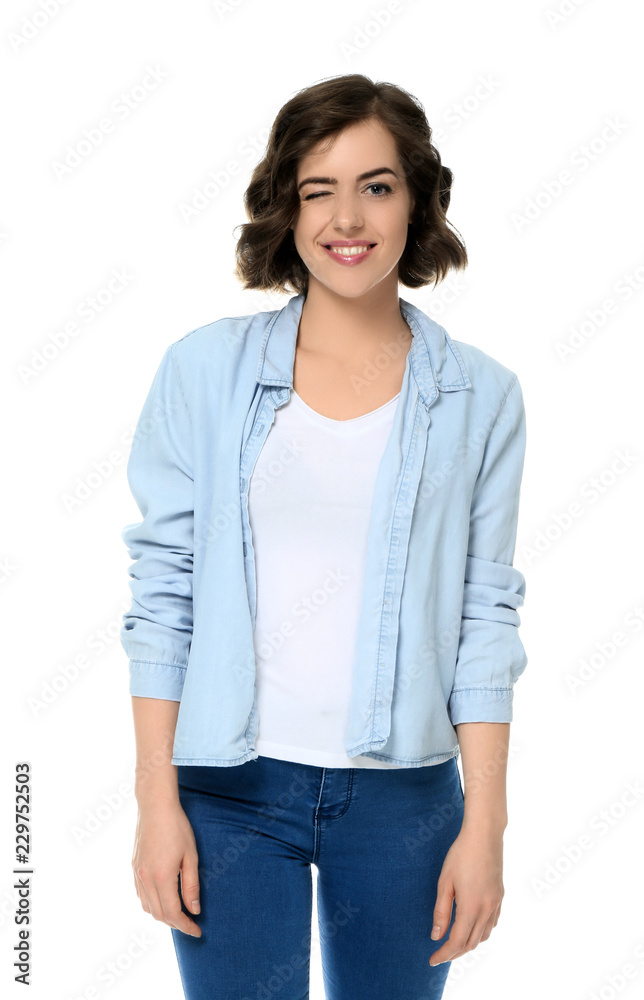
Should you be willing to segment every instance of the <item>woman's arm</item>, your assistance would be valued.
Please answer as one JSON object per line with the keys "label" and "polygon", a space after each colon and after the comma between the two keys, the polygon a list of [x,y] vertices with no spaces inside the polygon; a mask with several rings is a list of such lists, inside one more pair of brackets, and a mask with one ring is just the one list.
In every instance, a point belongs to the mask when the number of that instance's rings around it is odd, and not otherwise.
{"label": "woman's arm", "polygon": [[191,420],[174,345],[170,345],[159,364],[138,421],[127,466],[128,481],[143,520],[127,525],[121,533],[132,560],[129,570],[132,605],[124,617],[120,638],[128,657],[136,743],[135,793],[139,809],[132,863],[136,890],[144,910],[182,932],[201,936],[200,928],[181,907],[181,900],[192,913],[199,913],[198,859],[193,831],[179,800],[177,766],[171,763],[181,695],[187,669],[193,629],[192,590],[194,547],[194,480]]}
{"label": "woman's arm", "polygon": [[506,775],[510,723],[462,723],[455,726],[461,751],[464,777],[464,817],[460,832],[446,856],[439,879],[431,939],[438,940],[445,935],[451,918],[453,902],[456,901],[456,916],[449,937],[431,957],[430,966],[455,959],[475,948],[482,941],[488,939],[499,918],[503,894],[503,833],[507,824]]}
{"label": "woman's arm", "polygon": [[200,926],[181,909],[178,878],[181,874],[181,895],[186,906],[194,913],[199,913],[198,857],[192,828],[181,806],[178,791],[178,768],[171,763],[175,730],[179,707],[178,701],[133,696],[132,703],[136,744],[135,795],[138,806],[138,818],[132,862],[136,890],[144,910],[154,917],[183,932],[199,937],[201,933]]}
{"label": "woman's arm", "polygon": [[174,738],[180,702],[172,700],[132,696],[132,708],[135,732],[136,754],[135,779],[135,796],[140,806],[151,800],[175,805],[179,803],[178,788],[178,767],[170,763],[172,756]]}
{"label": "woman's arm", "polygon": [[506,788],[506,781],[510,723],[479,723],[458,723],[455,727],[461,753],[464,781],[464,818],[462,828],[501,836],[508,822]]}
{"label": "woman's arm", "polygon": [[120,531],[132,561],[128,569],[132,602],[124,616],[120,636],[122,645],[129,659],[130,695],[142,698],[180,702],[189,659],[193,627],[194,496],[192,429],[172,344],[164,354],[144,403],[137,425],[127,466],[128,484],[143,519],[127,525]]}
{"label": "woman's arm", "polygon": [[513,687],[527,665],[527,656],[518,631],[520,620],[518,610],[523,604],[526,587],[525,577],[513,564],[517,531],[521,482],[524,462],[526,435],[526,420],[521,388],[515,375],[487,438],[471,499],[468,547],[465,569],[462,617],[454,679],[448,707],[452,725],[464,723],[510,723],[512,719]]}
{"label": "woman's arm", "polygon": [[526,437],[526,422],[521,387],[515,375],[507,390],[487,438],[470,505],[470,524],[461,625],[454,681],[449,701],[450,717],[459,742],[464,773],[464,816],[461,828],[444,861],[437,888],[432,940],[439,940],[446,934],[455,903],[456,915],[449,937],[431,957],[430,966],[457,958],[487,939],[498,921],[503,897],[503,832],[507,824],[506,770],[514,684],[525,668],[528,659],[518,634],[519,609],[525,596],[525,578],[513,564]]}

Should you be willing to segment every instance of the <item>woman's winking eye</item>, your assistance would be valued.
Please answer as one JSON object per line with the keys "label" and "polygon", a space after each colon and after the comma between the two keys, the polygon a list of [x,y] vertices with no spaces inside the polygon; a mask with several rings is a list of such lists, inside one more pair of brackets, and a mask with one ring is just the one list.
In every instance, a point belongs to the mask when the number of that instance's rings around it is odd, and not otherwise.
{"label": "woman's winking eye", "polygon": [[[366,189],[377,187],[385,189],[383,193],[375,195],[373,197],[383,197],[392,192],[392,188],[387,184],[383,182],[373,182],[372,184],[368,185]],[[331,192],[323,191],[322,192],[318,192],[305,196],[303,200],[310,200]]]}

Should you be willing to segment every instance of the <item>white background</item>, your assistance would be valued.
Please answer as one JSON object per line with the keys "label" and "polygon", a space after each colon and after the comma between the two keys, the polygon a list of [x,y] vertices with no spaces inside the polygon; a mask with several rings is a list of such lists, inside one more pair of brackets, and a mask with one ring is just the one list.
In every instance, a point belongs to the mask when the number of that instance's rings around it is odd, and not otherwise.
{"label": "white background", "polygon": [[[30,761],[33,779],[32,987],[29,996],[54,1000],[85,996],[179,998],[182,991],[169,928],[141,910],[130,866],[137,810],[132,792],[134,748],[127,661],[117,635],[129,597],[126,551],[118,532],[139,517],[124,474],[129,440],[156,368],[168,344],[213,319],[280,307],[288,298],[242,291],[233,274],[236,227],[245,220],[242,197],[277,110],[298,90],[329,76],[356,71],[401,85],[422,101],[443,159],[455,175],[449,218],[467,242],[470,267],[433,291],[401,288],[401,295],[441,321],[453,338],[475,344],[519,374],[526,406],[528,439],[515,563],[528,580],[520,632],[530,660],[516,688],[508,778],[509,823],[505,837],[505,896],[499,923],[488,941],[453,963],[445,994],[458,1000],[639,997],[644,979],[641,860],[644,767],[641,742],[642,578],[642,320],[644,265],[642,198],[641,42],[635,1],[568,0],[548,2],[427,3],[404,1],[385,19],[386,3],[188,2],[70,0],[61,6],[10,0],[0,12],[2,116],[0,239],[4,361],[1,388],[4,464],[1,558],[4,679],[0,867],[0,979],[11,997],[26,994],[14,983],[14,774],[17,761]],[[108,115],[114,130],[60,177],[56,164]],[[151,67],[164,76],[124,120],[109,109],[121,93],[137,92]],[[323,998],[315,909],[311,998]],[[110,960],[122,971],[109,989],[96,978]],[[104,294],[114,270],[130,276],[119,292]],[[86,665],[66,684],[63,670],[84,653]],[[61,689],[40,711],[31,707],[54,682]],[[78,313],[99,292],[104,304],[87,318]],[[181,212],[200,193],[204,204],[187,222]],[[576,345],[565,357],[557,350],[584,324]],[[144,953],[128,954],[138,933],[150,943]],[[557,193],[553,181],[567,168],[573,180]],[[73,321],[79,326],[66,345],[59,334]],[[532,220],[516,222],[536,198]],[[617,308],[600,322],[607,297]],[[585,682],[571,689],[586,662]],[[580,516],[563,516],[576,501]]]}

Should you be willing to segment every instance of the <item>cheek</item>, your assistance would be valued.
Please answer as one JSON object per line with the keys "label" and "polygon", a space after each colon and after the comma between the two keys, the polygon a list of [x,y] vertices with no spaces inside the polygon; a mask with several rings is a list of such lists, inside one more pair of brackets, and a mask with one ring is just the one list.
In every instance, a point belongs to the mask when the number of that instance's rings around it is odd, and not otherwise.
{"label": "cheek", "polygon": [[309,210],[301,209],[294,227],[294,236],[302,241],[314,239],[317,228],[316,223],[315,214]]}

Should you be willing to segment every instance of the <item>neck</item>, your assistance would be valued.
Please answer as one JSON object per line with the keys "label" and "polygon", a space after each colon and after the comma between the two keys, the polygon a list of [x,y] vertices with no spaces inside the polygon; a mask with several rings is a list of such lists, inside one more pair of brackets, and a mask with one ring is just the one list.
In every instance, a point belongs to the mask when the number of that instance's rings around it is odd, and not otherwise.
{"label": "neck", "polygon": [[400,311],[397,280],[385,287],[383,282],[363,296],[350,298],[337,294],[310,277],[308,290],[301,314],[298,337],[298,347],[309,352],[349,361],[356,356],[362,357],[377,353],[389,344],[410,345],[412,334]]}

